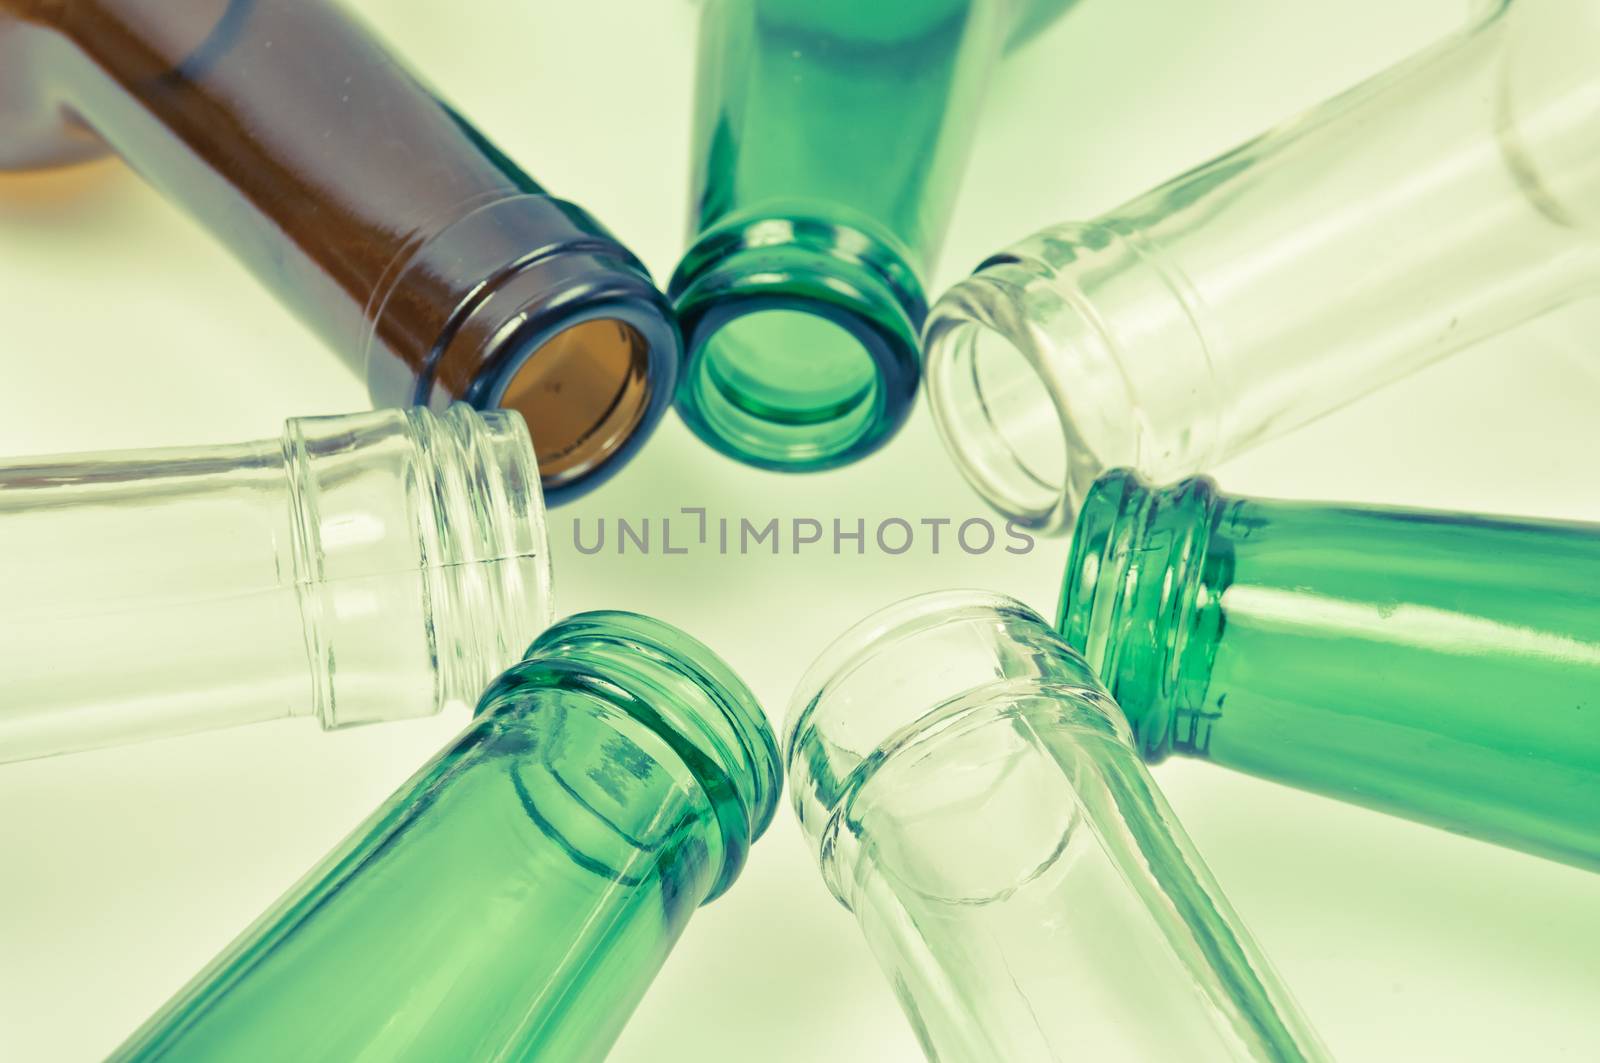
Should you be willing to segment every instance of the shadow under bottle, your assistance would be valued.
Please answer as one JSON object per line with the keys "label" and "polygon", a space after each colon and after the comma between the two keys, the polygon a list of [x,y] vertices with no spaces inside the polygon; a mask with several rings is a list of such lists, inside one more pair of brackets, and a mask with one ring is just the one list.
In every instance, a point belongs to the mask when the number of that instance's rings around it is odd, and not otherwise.
{"label": "shadow under bottle", "polygon": [[174,203],[191,213],[366,381],[376,406],[420,404],[440,408],[455,400],[522,411],[535,436],[546,495],[555,503],[593,486],[621,466],[656,425],[674,390],[680,345],[670,308],[637,259],[579,206],[549,196],[491,143],[408,73],[372,34],[335,4],[269,0],[88,0],[66,4],[37,0],[0,0],[0,170],[60,165],[114,150]]}

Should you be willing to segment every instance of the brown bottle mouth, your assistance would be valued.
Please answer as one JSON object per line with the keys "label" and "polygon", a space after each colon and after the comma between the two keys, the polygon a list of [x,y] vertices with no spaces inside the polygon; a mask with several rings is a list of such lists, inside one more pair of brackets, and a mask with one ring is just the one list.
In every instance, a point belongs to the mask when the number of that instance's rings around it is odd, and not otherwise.
{"label": "brown bottle mouth", "polygon": [[578,480],[602,463],[638,429],[650,405],[649,344],[634,327],[617,319],[599,318],[573,324],[530,352],[506,384],[499,404],[522,414],[531,430],[544,488],[549,489]]}

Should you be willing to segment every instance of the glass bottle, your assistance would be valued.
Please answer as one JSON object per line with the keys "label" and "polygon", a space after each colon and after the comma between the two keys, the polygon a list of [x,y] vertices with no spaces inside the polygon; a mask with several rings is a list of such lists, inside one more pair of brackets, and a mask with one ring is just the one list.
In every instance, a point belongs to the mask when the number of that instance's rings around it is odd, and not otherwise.
{"label": "glass bottle", "polygon": [[587,613],[554,625],[485,694],[470,726],[110,1057],[114,1060],[292,1059],[297,1061],[602,1060],[696,909],[731,885],[775,809],[781,778],[774,740],[754,697],[718,657],[673,627],[629,613]]}
{"label": "glass bottle", "polygon": [[921,281],[944,233],[987,81],[1009,35],[1025,36],[1071,5],[1067,0],[898,0],[894,4],[835,0],[708,0],[702,7],[692,177],[692,243],[669,286],[685,336],[686,363],[678,391],[679,411],[693,431],[720,451],[752,464],[787,470],[823,469],[852,461],[885,443],[909,414],[922,368],[917,336],[927,309]]}
{"label": "glass bottle", "polygon": [[619,467],[652,429],[673,392],[680,346],[670,309],[637,259],[578,206],[551,197],[462,118],[409,74],[370,32],[335,4],[285,0],[0,0],[0,169],[64,164],[114,150],[155,187],[202,222],[366,381],[376,406],[423,404],[439,410],[453,400],[518,409],[534,428],[546,494],[555,502],[592,486]]}
{"label": "glass bottle", "polygon": [[1174,481],[1316,417],[1444,356],[1600,287],[1600,72],[1600,9],[1589,0],[1496,0],[1463,32],[1344,95],[1092,222],[1055,226],[998,253],[938,300],[926,328],[930,404],[940,431],[965,476],[993,505],[1014,519],[1064,531],[1089,485],[1104,469],[1127,465],[1159,484]]}
{"label": "glass bottle", "polygon": [[437,415],[421,407],[289,420],[282,437],[231,445],[15,459],[0,465],[0,673],[0,762],[200,730],[292,716],[314,716],[325,728],[429,715],[451,701],[469,701],[550,622],[549,559],[534,451],[520,415],[454,405]]}
{"label": "glass bottle", "polygon": [[1600,526],[1549,521],[1228,497],[1204,477],[1156,491],[1120,469],[1095,484],[1080,513],[1061,601],[1060,630],[1087,658],[1124,709],[1147,761],[1179,753],[1592,869],[1600,865]]}
{"label": "glass bottle", "polygon": [[786,753],[792,800],[832,892],[856,917],[931,1060],[979,1063],[1069,1060],[1314,1060],[1326,1058],[1315,1037],[1224,899],[1136,753],[1127,724],[1084,661],[1036,614],[1013,600],[971,591],[915,597],[865,620],[823,653],[802,681],[792,702]]}

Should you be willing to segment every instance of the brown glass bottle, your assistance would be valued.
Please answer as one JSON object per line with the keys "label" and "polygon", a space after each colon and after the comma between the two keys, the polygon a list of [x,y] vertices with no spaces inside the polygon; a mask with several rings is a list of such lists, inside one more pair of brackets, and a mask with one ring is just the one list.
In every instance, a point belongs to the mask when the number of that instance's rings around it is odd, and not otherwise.
{"label": "brown glass bottle", "polygon": [[452,400],[518,409],[533,430],[546,494],[556,500],[591,486],[619,466],[655,425],[673,392],[680,345],[669,307],[638,260],[580,208],[549,195],[404,69],[362,24],[326,0],[0,0],[0,170],[59,165],[114,150],[157,188],[203,222],[367,381],[374,404],[446,406]]}

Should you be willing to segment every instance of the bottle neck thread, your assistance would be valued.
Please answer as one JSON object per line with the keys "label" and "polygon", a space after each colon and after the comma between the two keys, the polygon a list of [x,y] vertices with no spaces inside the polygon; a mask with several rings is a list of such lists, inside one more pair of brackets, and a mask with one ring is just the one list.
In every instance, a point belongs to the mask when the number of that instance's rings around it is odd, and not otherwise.
{"label": "bottle neck thread", "polygon": [[938,593],[911,598],[869,617],[835,641],[806,672],[790,704],[785,748],[794,810],[837,898],[850,905],[837,841],[839,822],[851,799],[883,761],[909,745],[961,727],[960,719],[975,713],[996,710],[1009,695],[1046,689],[1084,691],[1104,700],[1104,691],[1086,663],[1031,609],[1005,596],[970,591]]}
{"label": "bottle neck thread", "polygon": [[1061,594],[1057,627],[1066,641],[1083,653],[1127,716],[1145,759],[1158,762],[1173,751],[1204,752],[1204,727],[1196,715],[1204,704],[1220,617],[1220,590],[1227,585],[1231,554],[1225,541],[1214,534],[1224,501],[1209,478],[1194,478],[1168,489],[1152,490],[1128,470],[1115,470],[1102,477],[1090,491],[1079,514]]}
{"label": "bottle neck thread", "polygon": [[[318,717],[330,727],[432,713],[452,701],[471,701],[491,678],[514,660],[551,619],[549,556],[537,467],[526,425],[511,411],[476,412],[459,403],[439,415],[422,408],[290,421],[283,438],[295,532],[294,565]],[[397,703],[378,695],[380,677],[414,658],[431,664],[432,690]]]}
{"label": "bottle neck thread", "polygon": [[750,847],[770,825],[783,780],[775,740],[758,701],[738,676],[711,650],[672,626],[637,614],[609,610],[576,614],[549,628],[529,649],[523,661],[498,678],[479,703],[480,714],[528,688],[581,689],[608,702],[662,739],[694,777],[710,804],[720,836],[720,860],[706,901],[725,892],[742,870]]}
{"label": "bottle neck thread", "polygon": [[1105,469],[1128,465],[1160,477],[1202,467],[1220,444],[1220,399],[1201,309],[1187,282],[1138,232],[1124,225],[1092,224],[1058,225],[996,254],[938,300],[925,328],[930,406],[938,430],[966,478],[995,507],[1018,521],[1050,531],[1066,531],[1093,482]]}

